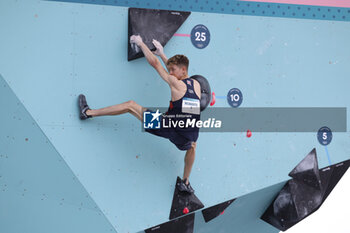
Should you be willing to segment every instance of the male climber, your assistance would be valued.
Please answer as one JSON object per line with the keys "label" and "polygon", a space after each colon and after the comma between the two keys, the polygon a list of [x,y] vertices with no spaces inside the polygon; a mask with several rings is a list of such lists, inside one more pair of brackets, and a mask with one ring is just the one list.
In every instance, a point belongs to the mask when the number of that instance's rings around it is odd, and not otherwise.
{"label": "male climber", "polygon": [[[200,84],[195,80],[188,77],[188,68],[189,62],[186,56],[182,55],[175,55],[168,60],[163,52],[163,48],[158,41],[153,40],[153,43],[157,49],[154,53],[160,56],[167,68],[167,70],[162,66],[159,60],[150,50],[139,35],[134,35],[130,37],[130,43],[133,43],[140,47],[148,62],[158,73],[163,80],[169,85],[171,93],[171,98],[170,105],[166,114],[179,115],[183,116],[187,114],[192,119],[199,120],[200,116],[199,102],[201,94]],[[189,182],[189,177],[195,158],[196,142],[198,138],[199,129],[195,127],[175,128],[166,129],[146,129],[146,131],[152,134],[169,139],[179,150],[186,150],[184,171],[182,181],[178,184],[178,189],[183,192],[195,193]],[[91,117],[110,115],[118,115],[126,113],[130,113],[142,122],[144,113],[147,109],[138,104],[132,100],[119,104],[99,109],[90,109],[87,103],[84,95],[80,95],[78,101],[80,112],[80,119],[84,120]],[[194,105],[196,108],[192,109]]]}

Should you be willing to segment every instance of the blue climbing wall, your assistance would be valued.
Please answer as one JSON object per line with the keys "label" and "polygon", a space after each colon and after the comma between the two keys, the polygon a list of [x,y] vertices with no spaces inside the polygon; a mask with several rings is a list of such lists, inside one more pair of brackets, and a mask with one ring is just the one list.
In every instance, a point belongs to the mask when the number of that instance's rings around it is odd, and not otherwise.
{"label": "blue climbing wall", "polygon": [[[1,124],[0,147],[0,232],[8,233],[29,232],[71,232],[75,231],[84,232],[116,232],[99,208],[45,135],[2,77],[0,75],[0,107],[3,111],[0,117]],[[95,224],[85,224],[91,221]]]}
{"label": "blue climbing wall", "polygon": [[[0,73],[7,91],[1,90],[2,111],[8,114],[1,122],[0,140],[0,178],[1,208],[6,204],[6,212],[0,212],[1,216],[7,216],[0,224],[8,232],[19,232],[12,223],[28,221],[27,215],[18,215],[13,201],[21,200],[25,209],[27,204],[37,216],[36,220],[48,216],[42,195],[51,192],[53,204],[60,208],[60,199],[66,200],[73,194],[79,195],[71,205],[72,209],[57,213],[56,218],[67,221],[71,215],[79,218],[76,223],[79,231],[88,232],[96,228],[121,232],[135,232],[151,227],[168,220],[176,176],[182,176],[184,154],[166,140],[142,132],[140,122],[130,115],[90,119],[83,122],[78,119],[76,97],[84,92],[91,107],[97,108],[122,102],[132,99],[144,106],[167,106],[170,96],[169,88],[143,58],[127,63],[127,6],[157,8],[152,2],[86,1],[82,3],[31,0],[27,1],[6,0],[0,2]],[[350,59],[348,9],[307,6],[295,6],[272,4],[235,2],[236,6],[229,8],[223,0],[219,2],[222,7],[207,6],[205,0],[190,5],[182,1],[184,5],[159,5],[160,9],[194,10],[190,16],[176,33],[189,35],[194,25],[203,24],[210,30],[211,38],[209,45],[204,49],[195,48],[188,37],[174,36],[165,47],[165,53],[169,56],[179,53],[187,54],[190,61],[189,74],[201,74],[207,78],[217,96],[225,96],[231,88],[239,88],[245,97],[241,107],[349,107],[349,67]],[[197,195],[206,207],[253,192],[286,180],[288,172],[313,148],[317,148],[320,168],[328,165],[327,151],[318,143],[316,133],[253,133],[252,137],[247,138],[245,132],[229,133],[201,133],[198,141],[196,161],[191,176],[191,181]],[[334,132],[332,142],[327,147],[332,164],[350,158],[350,134],[348,128],[346,132]],[[17,165],[28,163],[44,168],[42,176],[45,182],[40,186],[33,183],[37,179],[32,170],[27,172]],[[62,160],[56,165],[35,157],[36,153],[20,145],[32,145],[34,151],[49,147],[52,152],[41,154],[52,161]],[[79,211],[80,201],[86,199],[94,211],[88,215],[78,215],[73,211]],[[266,233],[271,231],[267,224],[262,222],[249,226],[249,233],[261,228],[260,224],[266,224]],[[213,107],[230,107],[225,99],[219,98]],[[25,189],[34,190],[31,197],[20,199]],[[55,182],[48,174],[55,177],[68,176],[61,182]],[[26,115],[26,120],[22,128],[13,117],[24,119]],[[42,224],[49,224],[41,222],[31,226],[34,232]],[[99,225],[88,219],[98,215]],[[18,104],[23,107],[22,111],[11,110]],[[254,211],[254,206],[246,205],[246,212]],[[17,140],[9,143],[10,131]],[[67,232],[59,227],[49,232]],[[17,157],[26,151],[31,152],[25,157]],[[32,139],[40,138],[40,142],[33,144]],[[5,156],[16,159],[9,163]],[[336,15],[334,19],[327,9]],[[40,206],[39,211],[35,211],[35,206]],[[12,185],[18,188],[5,188]]]}

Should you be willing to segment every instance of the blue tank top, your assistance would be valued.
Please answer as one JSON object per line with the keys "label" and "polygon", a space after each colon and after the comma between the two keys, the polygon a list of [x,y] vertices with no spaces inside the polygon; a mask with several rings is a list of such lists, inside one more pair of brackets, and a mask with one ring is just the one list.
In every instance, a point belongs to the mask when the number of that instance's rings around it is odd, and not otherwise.
{"label": "blue tank top", "polygon": [[[200,99],[196,94],[194,88],[194,82],[192,78],[187,78],[182,80],[186,85],[187,89],[183,97],[178,100],[174,101],[170,101],[170,104],[168,110],[167,115],[183,115],[175,118],[177,120],[183,120],[184,122],[196,120],[194,121],[200,120]],[[177,126],[175,129],[177,133],[181,135],[191,141],[196,141],[198,137],[199,128],[195,127],[186,127],[182,128]],[[185,115],[187,117],[181,117]]]}

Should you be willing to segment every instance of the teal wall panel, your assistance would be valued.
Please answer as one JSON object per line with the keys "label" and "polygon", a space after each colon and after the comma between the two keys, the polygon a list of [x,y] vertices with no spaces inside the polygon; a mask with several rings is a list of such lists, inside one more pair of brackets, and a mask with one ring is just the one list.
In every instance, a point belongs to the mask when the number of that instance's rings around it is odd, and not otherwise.
{"label": "teal wall panel", "polygon": [[102,212],[53,146],[15,95],[2,77],[0,76],[0,151],[0,232],[9,233],[71,232],[116,232],[114,228],[105,217]]}
{"label": "teal wall panel", "polygon": [[[236,232],[243,232],[276,233],[280,231],[276,228],[260,219],[260,218],[285,184],[285,181],[262,189],[237,198],[218,216],[208,222],[205,222],[202,211],[195,212],[194,233],[210,233],[215,232],[219,233]],[[152,227],[152,229],[158,229],[158,225]],[[138,233],[143,233],[146,231],[141,231]],[[163,229],[161,225],[159,229]]]}
{"label": "teal wall panel", "polygon": [[282,188],[286,182],[281,182],[281,183],[273,185],[252,193],[237,198],[229,207],[225,209],[224,213],[207,223],[205,223],[203,216],[201,212],[197,212],[195,218],[195,222],[194,233],[208,233],[215,232],[219,233],[236,232],[277,233],[280,231],[259,218],[265,211],[274,198]]}
{"label": "teal wall panel", "polygon": [[225,14],[247,15],[275,17],[310,19],[327,20],[344,21],[349,21],[350,17],[350,8],[346,8],[349,4],[345,2],[343,4],[338,2],[333,5],[332,2],[328,2],[329,6],[323,6],[328,4],[321,0],[319,6],[314,6],[315,1],[311,2],[306,1],[301,5],[300,1],[295,3],[291,2],[293,4],[279,3],[275,3],[259,1],[256,2],[252,1],[226,0],[218,0],[214,1],[204,0],[157,0],[147,1],[131,0],[127,1],[117,0],[48,0],[50,1],[54,1],[78,3],[119,6],[143,8],[188,11]]}

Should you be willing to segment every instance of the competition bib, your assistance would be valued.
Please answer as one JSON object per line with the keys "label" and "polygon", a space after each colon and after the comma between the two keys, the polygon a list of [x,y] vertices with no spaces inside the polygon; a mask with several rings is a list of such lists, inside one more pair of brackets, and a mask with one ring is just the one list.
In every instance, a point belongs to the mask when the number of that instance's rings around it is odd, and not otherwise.
{"label": "competition bib", "polygon": [[182,103],[182,112],[185,113],[195,114],[199,115],[200,113],[200,101],[197,99],[190,98],[184,97]]}

